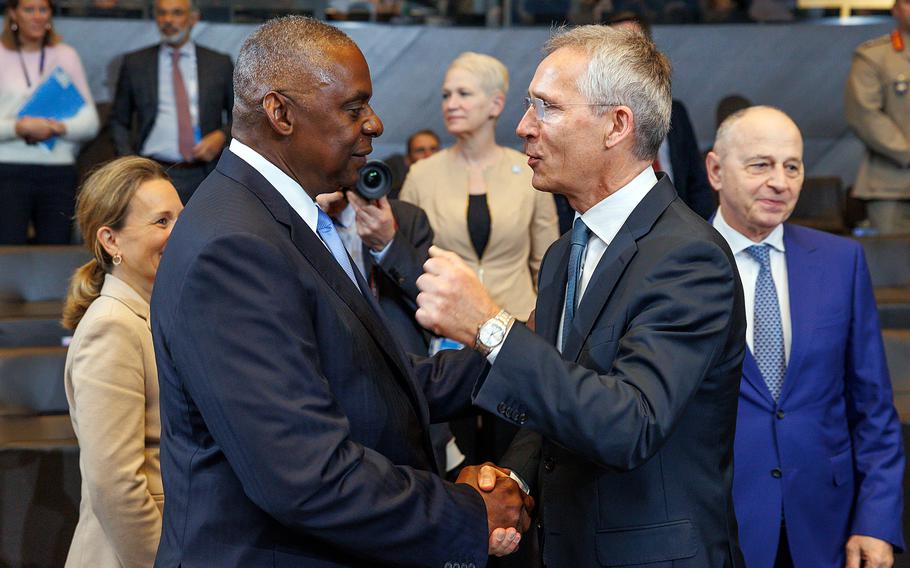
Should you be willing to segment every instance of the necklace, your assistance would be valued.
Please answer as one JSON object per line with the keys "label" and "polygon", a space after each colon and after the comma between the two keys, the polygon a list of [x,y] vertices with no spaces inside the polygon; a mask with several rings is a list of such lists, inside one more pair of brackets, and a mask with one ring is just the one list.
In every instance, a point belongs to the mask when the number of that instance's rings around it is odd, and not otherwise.
{"label": "necklace", "polygon": [[[22,52],[21,46],[17,45],[17,52],[19,57],[20,63],[28,88],[31,88],[32,84]],[[38,80],[43,74],[45,63],[45,45],[42,43],[39,67],[39,73]]]}

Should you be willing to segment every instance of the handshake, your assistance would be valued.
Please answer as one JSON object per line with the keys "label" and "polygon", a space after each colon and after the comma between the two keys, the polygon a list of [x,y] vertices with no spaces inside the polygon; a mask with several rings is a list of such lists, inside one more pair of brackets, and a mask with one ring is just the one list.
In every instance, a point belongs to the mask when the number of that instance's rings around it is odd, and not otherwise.
{"label": "handshake", "polygon": [[455,482],[469,485],[479,492],[485,503],[490,534],[489,539],[489,555],[504,556],[512,553],[518,548],[522,533],[527,531],[531,524],[530,514],[534,507],[534,500],[520,488],[517,482],[511,478],[508,470],[488,462],[479,466],[467,466],[461,472]]}

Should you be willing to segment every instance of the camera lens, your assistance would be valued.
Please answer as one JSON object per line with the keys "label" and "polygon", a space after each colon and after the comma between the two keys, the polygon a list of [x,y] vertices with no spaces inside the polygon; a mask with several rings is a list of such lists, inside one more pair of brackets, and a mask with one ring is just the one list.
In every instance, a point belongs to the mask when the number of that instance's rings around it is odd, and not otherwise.
{"label": "camera lens", "polygon": [[391,172],[387,165],[381,161],[375,160],[371,160],[362,167],[359,172],[359,177],[355,189],[364,198],[370,200],[377,200],[388,194],[391,189],[392,177]]}
{"label": "camera lens", "polygon": [[368,187],[372,189],[377,187],[381,184],[382,180],[382,176],[379,172],[375,170],[367,171],[364,177],[364,184]]}

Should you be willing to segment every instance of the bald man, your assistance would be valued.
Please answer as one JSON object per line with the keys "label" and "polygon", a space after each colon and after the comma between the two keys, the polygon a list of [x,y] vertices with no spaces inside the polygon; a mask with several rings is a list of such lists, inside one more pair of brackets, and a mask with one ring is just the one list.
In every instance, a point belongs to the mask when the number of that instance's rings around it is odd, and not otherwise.
{"label": "bald man", "polygon": [[802,134],[786,114],[771,107],[752,107],[733,114],[721,124],[706,160],[709,179],[721,203],[712,224],[731,246],[742,279],[747,307],[747,353],[744,361],[735,438],[733,495],[743,551],[749,568],[889,568],[893,562],[893,550],[904,548],[901,528],[903,457],[901,438],[869,275],[861,246],[854,241],[786,223],[798,199],[804,176]]}

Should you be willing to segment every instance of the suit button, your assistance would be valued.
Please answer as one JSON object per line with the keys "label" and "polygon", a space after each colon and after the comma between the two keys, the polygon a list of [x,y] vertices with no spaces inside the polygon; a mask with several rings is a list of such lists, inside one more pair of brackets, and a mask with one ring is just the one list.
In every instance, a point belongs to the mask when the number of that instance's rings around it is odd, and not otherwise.
{"label": "suit button", "polygon": [[783,419],[785,417],[785,413],[784,411],[779,409],[776,413],[776,417],[779,419]]}
{"label": "suit button", "polygon": [[453,568],[453,563],[451,562],[446,562],[444,566],[444,568]]}
{"label": "suit button", "polygon": [[771,473],[772,477],[777,478],[781,478],[782,476],[782,472],[779,468],[775,468],[771,470]]}
{"label": "suit button", "polygon": [[526,413],[523,412],[518,415],[517,420],[518,423],[523,425],[523,424],[527,422],[527,418],[528,418]]}
{"label": "suit button", "polygon": [[501,414],[505,414],[506,412],[506,407],[505,403],[500,402],[497,406],[497,411]]}
{"label": "suit button", "polygon": [[406,281],[407,280],[403,277],[399,277],[398,279],[398,283],[401,285],[404,285]]}
{"label": "suit button", "polygon": [[555,468],[555,460],[551,457],[549,457],[544,460],[544,469],[548,472],[552,472]]}

